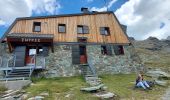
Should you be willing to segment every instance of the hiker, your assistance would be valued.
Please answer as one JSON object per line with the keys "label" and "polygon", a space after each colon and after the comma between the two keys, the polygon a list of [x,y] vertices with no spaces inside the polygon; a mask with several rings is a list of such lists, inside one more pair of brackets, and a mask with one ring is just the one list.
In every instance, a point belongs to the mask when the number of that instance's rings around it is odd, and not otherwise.
{"label": "hiker", "polygon": [[143,73],[141,70],[140,73],[139,73],[137,78],[136,81],[136,86],[138,87],[142,87],[144,90],[149,89],[150,90],[151,89],[147,82],[144,80]]}

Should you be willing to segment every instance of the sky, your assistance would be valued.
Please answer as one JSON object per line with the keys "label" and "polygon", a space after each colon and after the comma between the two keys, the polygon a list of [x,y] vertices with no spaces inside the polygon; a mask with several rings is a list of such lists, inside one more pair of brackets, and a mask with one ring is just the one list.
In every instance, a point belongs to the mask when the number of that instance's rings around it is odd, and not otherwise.
{"label": "sky", "polygon": [[170,36],[170,9],[169,11],[170,4],[170,0],[0,0],[0,37],[1,37],[14,20],[18,17],[42,16],[51,15],[66,14],[81,13],[80,9],[82,8],[80,7],[85,7],[89,8],[90,11],[98,11],[100,12],[109,10],[114,12],[118,19],[121,24],[127,25],[127,33],[128,35],[133,37],[138,40],[142,40],[147,38],[151,36],[153,37],[157,37],[159,39],[164,39],[168,37],[166,36]]}

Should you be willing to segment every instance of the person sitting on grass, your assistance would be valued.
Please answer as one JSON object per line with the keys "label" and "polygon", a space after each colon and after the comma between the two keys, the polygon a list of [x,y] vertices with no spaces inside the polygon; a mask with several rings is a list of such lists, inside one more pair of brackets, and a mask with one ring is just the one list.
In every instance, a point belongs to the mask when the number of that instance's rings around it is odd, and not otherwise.
{"label": "person sitting on grass", "polygon": [[141,87],[145,90],[149,89],[150,91],[151,89],[147,82],[145,80],[144,82],[143,72],[141,70],[137,77],[136,81],[136,85],[137,87]]}

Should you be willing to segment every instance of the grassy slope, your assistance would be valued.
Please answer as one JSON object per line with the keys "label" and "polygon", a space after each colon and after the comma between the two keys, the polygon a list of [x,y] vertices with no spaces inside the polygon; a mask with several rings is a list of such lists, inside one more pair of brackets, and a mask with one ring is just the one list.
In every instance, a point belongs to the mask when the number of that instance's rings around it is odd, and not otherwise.
{"label": "grassy slope", "polygon": [[[80,91],[80,88],[87,85],[84,81],[82,77],[78,76],[76,77],[64,78],[46,79],[42,79],[34,80],[35,84],[27,88],[26,89],[27,92],[30,92],[30,96],[34,96],[39,94],[43,92],[47,92],[51,95],[45,98],[48,100],[71,100],[98,100],[93,95],[88,93],[84,93]],[[100,76],[105,85],[108,87],[108,91],[115,93],[122,99],[129,100],[127,99],[131,100],[132,98],[136,100],[142,100],[144,99],[155,100],[159,99],[164,92],[166,88],[157,86],[152,90],[150,91],[144,91],[140,89],[133,89],[135,77],[137,75],[133,74],[131,74],[125,75],[120,74],[116,75],[104,75]],[[69,98],[65,97],[67,94],[71,94]]]}
{"label": "grassy slope", "polygon": [[170,70],[170,58],[169,60],[170,54],[168,53],[158,51],[154,51],[154,52],[141,48],[136,48],[137,53],[139,54],[140,58],[142,58],[142,62],[143,60],[146,67],[159,68],[164,69],[168,71],[170,71],[169,68]]}

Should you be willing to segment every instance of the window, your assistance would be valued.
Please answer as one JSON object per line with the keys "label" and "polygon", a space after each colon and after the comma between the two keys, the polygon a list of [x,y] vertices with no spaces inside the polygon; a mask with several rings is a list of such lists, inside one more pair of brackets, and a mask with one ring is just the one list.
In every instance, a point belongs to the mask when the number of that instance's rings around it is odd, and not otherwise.
{"label": "window", "polygon": [[100,27],[100,34],[103,35],[108,35],[106,36],[110,35],[110,32],[109,27]]}
{"label": "window", "polygon": [[58,24],[58,32],[61,33],[66,33],[66,24]]}
{"label": "window", "polygon": [[77,28],[77,33],[83,33],[83,26],[78,25]]}
{"label": "window", "polygon": [[33,31],[36,32],[40,32],[41,30],[41,22],[34,22],[33,25]]}
{"label": "window", "polygon": [[122,45],[117,45],[113,47],[115,48],[114,49],[115,55],[124,55],[124,49]]}
{"label": "window", "polygon": [[106,55],[112,55],[112,49],[110,45],[101,45],[101,54]]}
{"label": "window", "polygon": [[89,32],[89,27],[85,25],[78,25],[77,28],[77,33],[82,34],[88,34]]}

